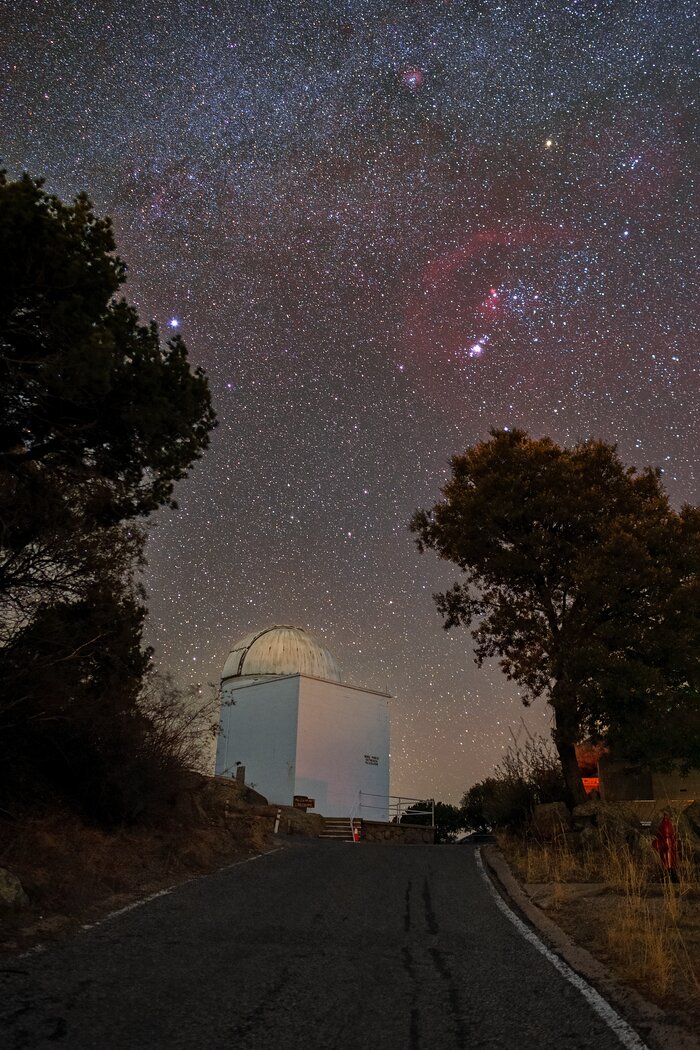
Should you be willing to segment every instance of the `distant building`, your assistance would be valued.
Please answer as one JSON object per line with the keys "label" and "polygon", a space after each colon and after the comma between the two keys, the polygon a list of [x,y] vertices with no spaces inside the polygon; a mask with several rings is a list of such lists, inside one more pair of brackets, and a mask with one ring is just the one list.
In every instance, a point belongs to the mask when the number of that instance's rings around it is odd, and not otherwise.
{"label": "distant building", "polygon": [[246,766],[246,781],[275,804],[292,805],[296,797],[314,799],[313,811],[329,816],[359,815],[360,792],[374,796],[378,805],[373,819],[386,820],[389,789],[389,729],[388,694],[344,684],[333,656],[320,642],[300,627],[274,626],[247,635],[235,644],[225,663],[221,679],[221,717],[216,759],[216,775],[235,776],[238,765]]}
{"label": "distant building", "polygon": [[631,801],[644,800],[667,801],[691,801],[700,797],[700,770],[692,770],[686,775],[676,772],[665,773],[631,770],[628,764],[607,754],[601,754],[598,764],[601,798],[605,801]]}

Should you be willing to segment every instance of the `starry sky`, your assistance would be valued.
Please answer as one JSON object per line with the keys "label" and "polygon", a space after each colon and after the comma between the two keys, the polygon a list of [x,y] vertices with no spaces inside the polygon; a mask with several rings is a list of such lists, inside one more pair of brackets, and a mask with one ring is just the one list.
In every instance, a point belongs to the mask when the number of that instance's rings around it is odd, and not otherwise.
{"label": "starry sky", "polygon": [[[0,0],[0,155],[9,171],[46,175],[48,189],[66,198],[85,188],[115,224],[119,249],[129,266],[127,293],[142,315],[181,331],[193,361],[207,368],[220,422],[209,452],[179,490],[180,511],[159,514],[149,542],[150,636],[160,663],[186,681],[215,681],[233,640],[250,630],[276,622],[306,626],[334,652],[348,681],[390,691],[392,700],[392,790],[456,802],[467,787],[490,772],[524,715],[516,689],[494,666],[474,667],[467,631],[443,632],[430,595],[455,578],[450,566],[417,553],[406,525],[414,508],[435,503],[452,454],[487,436],[490,427],[517,426],[568,444],[592,436],[616,442],[624,461],[660,466],[674,503],[699,502],[697,458],[700,414],[698,239],[698,0],[210,0]],[[542,704],[525,713],[531,731],[547,728]]]}

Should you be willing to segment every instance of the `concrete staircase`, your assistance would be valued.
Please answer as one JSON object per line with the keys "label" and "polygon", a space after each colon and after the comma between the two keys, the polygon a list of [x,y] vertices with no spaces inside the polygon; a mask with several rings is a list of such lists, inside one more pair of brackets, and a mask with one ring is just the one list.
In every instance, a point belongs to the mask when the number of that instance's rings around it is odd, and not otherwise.
{"label": "concrete staircase", "polygon": [[353,823],[359,831],[360,825],[360,820],[351,821],[350,817],[333,817],[331,818],[324,818],[324,826],[319,837],[323,839],[339,841],[353,841]]}

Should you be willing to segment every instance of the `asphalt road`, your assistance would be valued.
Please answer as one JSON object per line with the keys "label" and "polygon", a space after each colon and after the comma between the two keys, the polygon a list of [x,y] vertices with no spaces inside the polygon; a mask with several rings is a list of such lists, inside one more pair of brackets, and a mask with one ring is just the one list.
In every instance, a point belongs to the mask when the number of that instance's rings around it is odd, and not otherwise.
{"label": "asphalt road", "polygon": [[189,884],[28,958],[0,960],[0,1046],[11,1050],[63,1046],[70,1050],[136,1050],[158,1048],[197,1050],[360,1050],[591,1050],[620,1050],[621,1043],[581,996],[498,910],[476,866],[473,848],[310,842],[293,846]]}

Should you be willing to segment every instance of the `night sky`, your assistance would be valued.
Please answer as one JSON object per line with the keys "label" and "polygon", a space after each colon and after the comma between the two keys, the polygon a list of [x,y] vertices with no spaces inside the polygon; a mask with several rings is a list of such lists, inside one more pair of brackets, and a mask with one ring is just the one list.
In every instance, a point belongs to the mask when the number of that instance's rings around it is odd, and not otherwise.
{"label": "night sky", "polygon": [[[406,525],[414,508],[435,503],[452,454],[487,436],[490,427],[517,426],[568,444],[592,436],[616,442],[625,462],[660,466],[674,503],[699,502],[697,461],[700,399],[698,256],[698,3],[693,0],[527,0],[394,0],[390,2],[101,0],[0,2],[0,154],[13,177],[24,169],[47,177],[47,188],[66,199],[84,188],[115,222],[119,251],[129,265],[128,296],[142,314],[181,331],[192,356],[209,374],[220,423],[210,450],[178,491],[180,511],[160,514],[149,544],[150,637],[161,663],[189,681],[215,681],[233,640],[252,629],[279,622],[306,626],[334,652],[348,681],[392,692],[392,790],[451,800],[491,770],[524,712],[515,689],[495,667],[475,668],[466,630],[444,633],[430,595],[455,577],[448,565],[418,554]],[[547,726],[542,703],[526,715],[534,730]]]}

